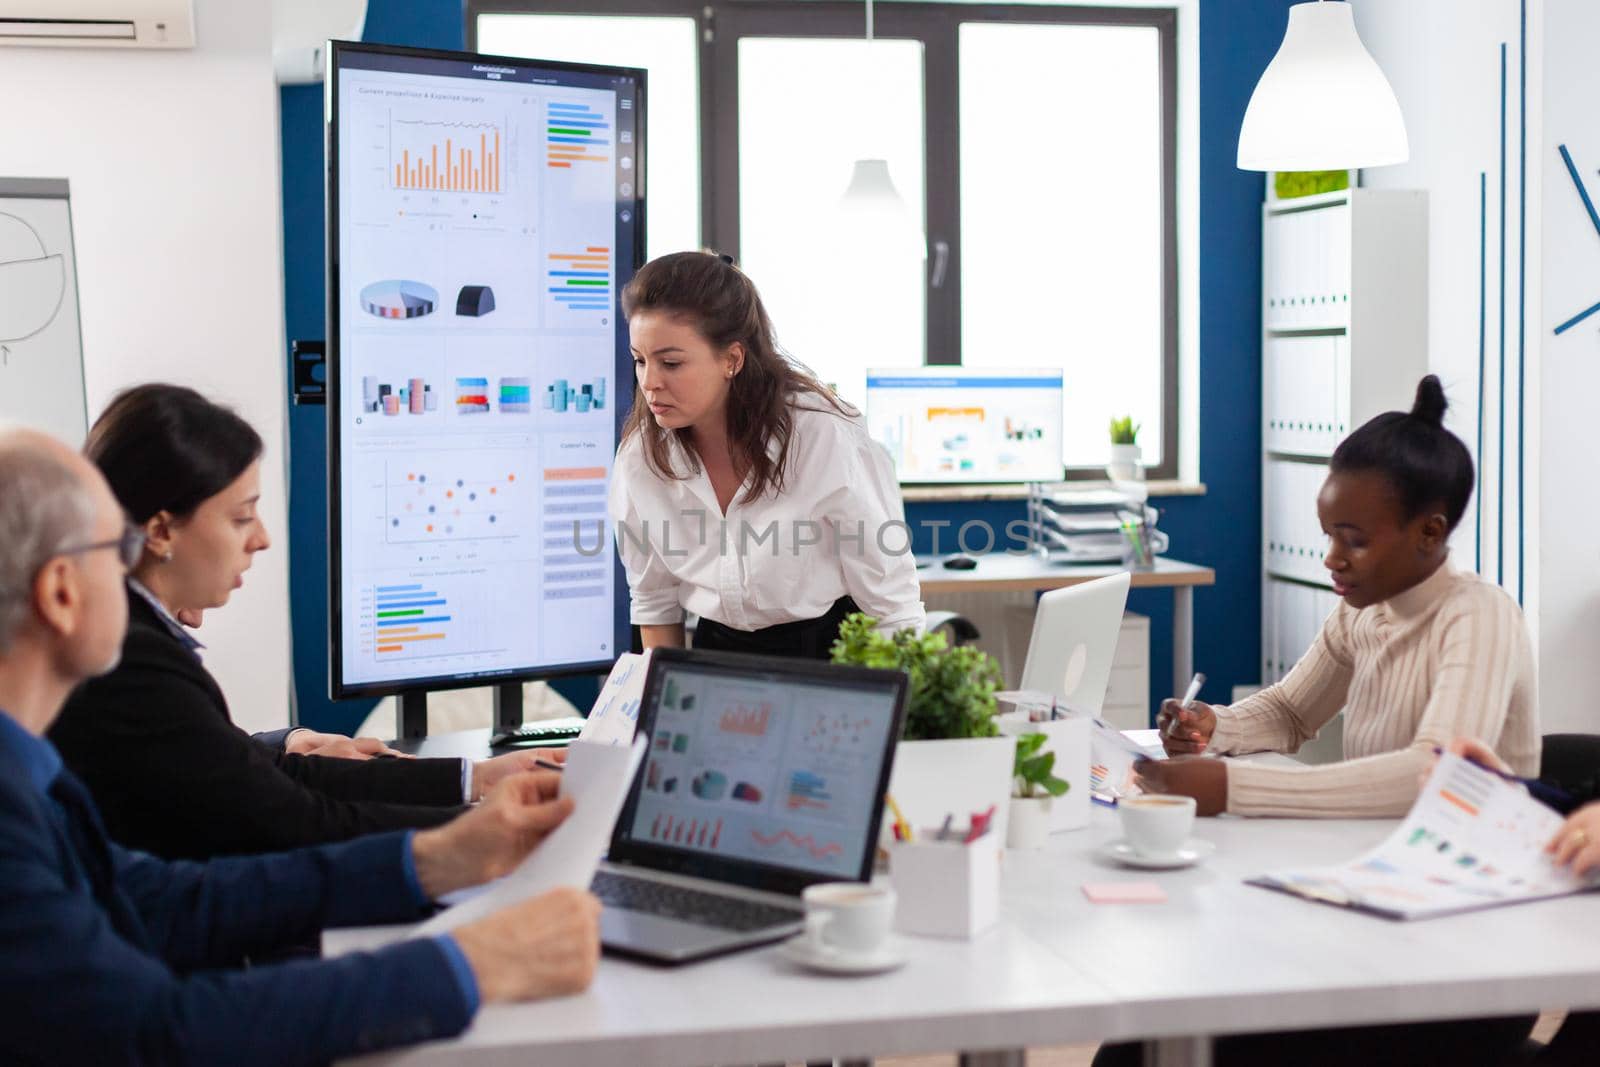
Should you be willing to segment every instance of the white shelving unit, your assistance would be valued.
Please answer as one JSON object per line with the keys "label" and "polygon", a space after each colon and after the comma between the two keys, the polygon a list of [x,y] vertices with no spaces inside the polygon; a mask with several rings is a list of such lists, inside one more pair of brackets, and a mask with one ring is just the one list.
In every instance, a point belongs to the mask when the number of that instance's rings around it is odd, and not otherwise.
{"label": "white shelving unit", "polygon": [[1263,204],[1263,492],[1262,683],[1279,681],[1310,646],[1337,601],[1322,562],[1327,546],[1316,513],[1316,498],[1335,447],[1351,430],[1383,411],[1410,409],[1418,380],[1427,372],[1427,200],[1424,191],[1355,189]]}

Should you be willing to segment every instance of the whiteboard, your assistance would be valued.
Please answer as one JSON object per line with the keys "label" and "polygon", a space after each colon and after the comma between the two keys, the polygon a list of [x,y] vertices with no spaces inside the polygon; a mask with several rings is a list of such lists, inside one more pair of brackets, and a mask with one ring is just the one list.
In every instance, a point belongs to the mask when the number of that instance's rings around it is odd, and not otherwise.
{"label": "whiteboard", "polygon": [[67,181],[63,179],[0,179],[0,420],[44,430],[77,447],[86,435],[87,419],[75,262]]}

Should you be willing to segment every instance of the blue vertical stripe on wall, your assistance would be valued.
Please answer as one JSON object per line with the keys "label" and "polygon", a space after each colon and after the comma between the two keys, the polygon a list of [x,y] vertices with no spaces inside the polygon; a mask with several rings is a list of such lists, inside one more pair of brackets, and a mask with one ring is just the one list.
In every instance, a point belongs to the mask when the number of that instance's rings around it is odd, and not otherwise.
{"label": "blue vertical stripe on wall", "polygon": [[1517,479],[1518,487],[1517,520],[1517,597],[1519,605],[1524,602],[1525,582],[1525,558],[1524,541],[1525,519],[1525,379],[1526,218],[1527,150],[1527,1],[1521,0],[1519,42],[1519,168],[1518,172],[1519,216],[1517,375]]}
{"label": "blue vertical stripe on wall", "polygon": [[1487,227],[1486,172],[1480,171],[1480,283],[1478,325],[1477,456],[1478,475],[1476,486],[1475,569],[1479,574],[1483,574],[1483,458],[1487,434],[1485,425],[1486,407],[1485,401],[1487,352],[1486,341],[1487,259],[1486,251]]}
{"label": "blue vertical stripe on wall", "polygon": [[[1200,0],[1200,324],[1201,477],[1208,487],[1207,496],[1158,499],[1175,556],[1216,568],[1219,585],[1195,596],[1195,663],[1209,678],[1203,699],[1225,702],[1233,685],[1259,681],[1260,615],[1260,285],[1262,177],[1235,166],[1238,132],[1251,92],[1284,35],[1289,0]],[[324,479],[325,445],[321,412],[291,412],[291,535],[295,671],[301,723],[320,729],[350,729],[366,715],[367,706],[332,705],[326,700],[327,618]],[[286,320],[291,338],[321,338],[324,309],[320,86],[283,88]],[[465,47],[464,7],[460,0],[370,0],[365,40],[450,49]],[[1162,589],[1134,591],[1129,607],[1152,618],[1151,706],[1170,689],[1172,596]],[[913,528],[930,521],[950,520],[949,539],[962,522],[983,518],[999,531],[1026,512],[1018,501],[978,504],[912,504],[906,510]]]}
{"label": "blue vertical stripe on wall", "polygon": [[1498,369],[1498,434],[1496,491],[1498,496],[1496,541],[1497,549],[1497,584],[1505,585],[1505,520],[1506,366],[1506,320],[1507,300],[1506,277],[1507,179],[1507,46],[1503,41],[1500,46],[1499,209],[1499,300],[1498,333],[1499,358]]}

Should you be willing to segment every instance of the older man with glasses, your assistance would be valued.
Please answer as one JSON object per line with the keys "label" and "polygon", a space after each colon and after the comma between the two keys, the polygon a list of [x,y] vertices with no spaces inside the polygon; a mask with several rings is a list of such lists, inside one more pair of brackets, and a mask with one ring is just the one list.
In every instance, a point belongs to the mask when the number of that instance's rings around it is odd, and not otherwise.
{"label": "older man with glasses", "polygon": [[142,547],[143,533],[129,528],[98,470],[60,443],[37,433],[0,430],[0,1062],[14,1064],[164,1063],[299,1064],[451,1035],[465,1028],[481,1001],[530,999],[576,992],[590,983],[598,960],[598,903],[586,893],[561,889],[436,938],[410,940],[370,954],[247,968],[246,961],[305,941],[325,927],[401,921],[423,916],[438,896],[503,874],[566,817],[572,803],[556,799],[556,775],[528,773],[506,780],[483,806],[437,829],[375,835],[343,844],[206,863],[170,863],[120,848],[106,838],[92,800],[43,735],[76,685],[115,666],[128,620],[123,578]]}

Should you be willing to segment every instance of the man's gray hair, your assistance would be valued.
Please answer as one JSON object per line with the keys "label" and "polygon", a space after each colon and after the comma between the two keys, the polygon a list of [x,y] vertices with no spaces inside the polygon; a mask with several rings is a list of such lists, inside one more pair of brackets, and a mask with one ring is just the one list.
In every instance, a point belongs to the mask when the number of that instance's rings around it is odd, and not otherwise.
{"label": "man's gray hair", "polygon": [[26,433],[8,432],[0,426],[0,653],[6,653],[30,614],[33,583],[40,567],[62,551],[83,543],[92,533],[95,516],[95,503],[79,472],[47,446],[42,439]]}

